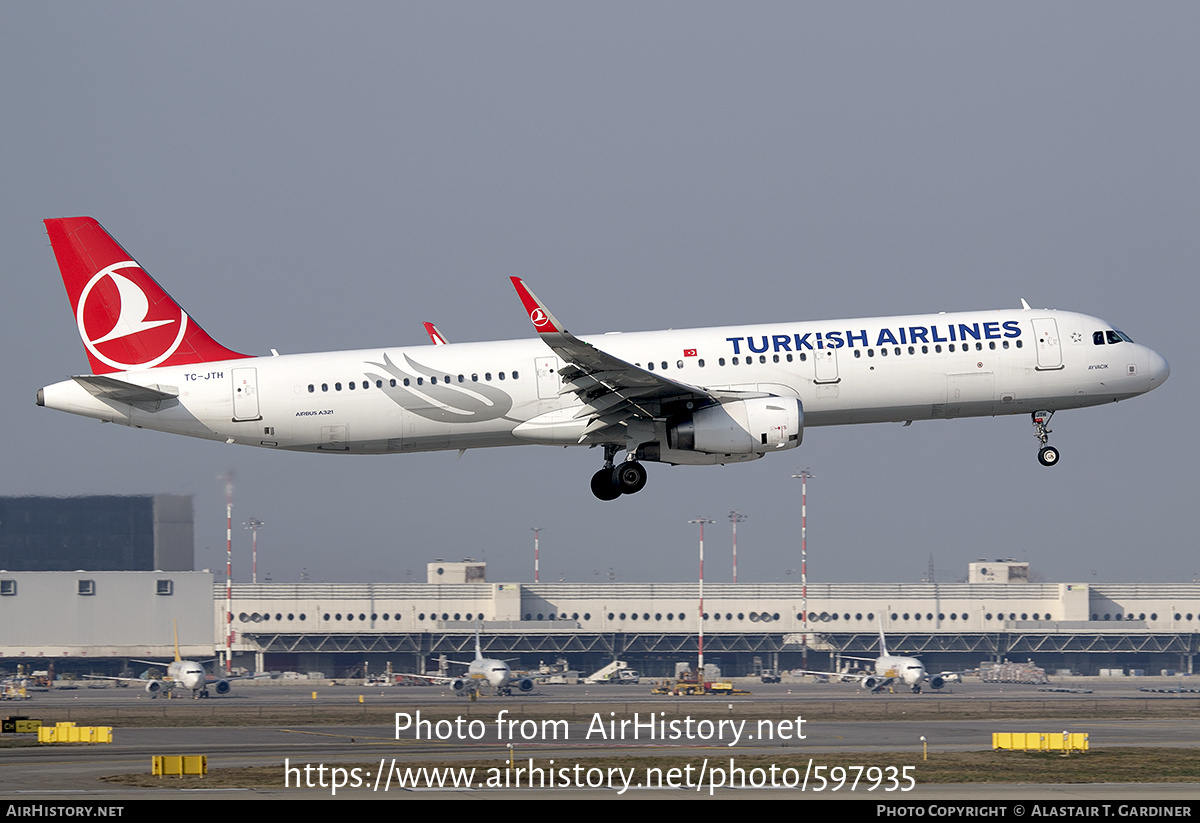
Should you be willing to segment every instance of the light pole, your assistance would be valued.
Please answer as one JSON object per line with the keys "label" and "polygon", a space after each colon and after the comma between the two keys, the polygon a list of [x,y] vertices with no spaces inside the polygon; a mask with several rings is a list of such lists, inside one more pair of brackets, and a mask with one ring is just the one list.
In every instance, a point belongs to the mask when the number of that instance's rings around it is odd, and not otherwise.
{"label": "light pole", "polygon": [[745,521],[748,517],[740,513],[735,510],[730,512],[729,518],[732,523],[732,582],[737,584],[737,527],[738,523]]}
{"label": "light pole", "polygon": [[534,582],[539,583],[539,540],[541,527],[532,527],[535,536],[534,545]]}
{"label": "light pole", "polygon": [[807,560],[806,545],[806,491],[807,479],[815,476],[806,468],[791,476],[795,479],[800,479],[802,484],[801,523],[801,566],[803,630],[802,635],[802,664],[804,669],[808,670],[808,619],[807,596],[807,573],[806,564]]}
{"label": "light pole", "polygon": [[699,605],[698,661],[697,680],[698,685],[703,689],[704,667],[703,643],[704,639],[704,616],[703,593],[704,571],[704,524],[716,522],[706,518],[698,517],[688,521],[689,524],[698,524],[700,528],[699,537]]}
{"label": "light pole", "polygon": [[258,518],[252,518],[244,523],[244,527],[252,532],[252,583],[257,584],[257,530],[266,524]]}
{"label": "light pole", "polygon": [[217,478],[224,481],[224,486],[226,503],[227,537],[227,575],[225,624],[224,628],[226,644],[225,675],[231,674],[232,642],[232,527],[233,484],[234,472],[230,470]]}

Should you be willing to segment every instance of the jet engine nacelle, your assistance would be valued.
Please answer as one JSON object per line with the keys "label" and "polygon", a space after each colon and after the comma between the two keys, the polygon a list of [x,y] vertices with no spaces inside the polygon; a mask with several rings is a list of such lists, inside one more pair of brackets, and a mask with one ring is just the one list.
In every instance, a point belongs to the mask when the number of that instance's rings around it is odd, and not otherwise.
{"label": "jet engine nacelle", "polygon": [[146,684],[144,688],[147,693],[153,696],[157,696],[162,690],[162,685],[161,681],[155,680],[149,680]]}
{"label": "jet engine nacelle", "polygon": [[944,678],[940,675],[932,675],[928,681],[930,687],[936,690],[943,688],[946,682]]}
{"label": "jet engine nacelle", "polygon": [[468,687],[468,682],[465,680],[460,678],[452,681],[451,686],[452,690],[456,693],[463,693]]}
{"label": "jet engine nacelle", "polygon": [[873,691],[880,687],[881,683],[881,679],[874,677],[866,677],[861,680],[860,683],[861,688],[869,691]]}
{"label": "jet engine nacelle", "polygon": [[535,683],[529,678],[521,678],[516,684],[520,692],[529,692],[533,690]]}
{"label": "jet engine nacelle", "polygon": [[671,448],[714,454],[762,454],[777,450],[795,448],[801,444],[803,429],[803,410],[801,401],[795,398],[768,397],[727,402],[695,410],[690,417],[674,423],[669,430],[668,441]]}
{"label": "jet engine nacelle", "polygon": [[217,695],[227,695],[231,690],[231,685],[229,681],[221,679],[223,680],[217,680],[213,687]]}

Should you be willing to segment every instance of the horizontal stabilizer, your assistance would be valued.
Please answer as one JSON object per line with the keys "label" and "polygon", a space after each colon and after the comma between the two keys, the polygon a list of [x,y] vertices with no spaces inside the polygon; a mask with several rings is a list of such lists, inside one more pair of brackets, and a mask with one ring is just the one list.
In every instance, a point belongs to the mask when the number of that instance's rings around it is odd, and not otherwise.
{"label": "horizontal stabilizer", "polygon": [[89,375],[72,378],[91,394],[96,397],[134,406],[150,411],[159,410],[164,402],[176,400],[180,391],[176,387],[159,385],[143,386],[105,376]]}

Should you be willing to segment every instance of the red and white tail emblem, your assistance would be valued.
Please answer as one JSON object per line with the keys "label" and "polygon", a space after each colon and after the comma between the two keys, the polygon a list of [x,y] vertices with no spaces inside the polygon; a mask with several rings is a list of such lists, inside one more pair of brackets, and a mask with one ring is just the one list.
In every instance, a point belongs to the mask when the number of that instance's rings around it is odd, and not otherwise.
{"label": "red and white tail emblem", "polygon": [[440,345],[446,345],[447,341],[434,324],[430,322],[424,322],[424,328],[431,341],[435,346]]}
{"label": "red and white tail emblem", "polygon": [[45,223],[76,320],[77,327],[95,375],[165,365],[183,365],[248,357],[222,347],[204,332],[121,246],[92,218],[82,217],[46,220]]}
{"label": "red and white tail emblem", "polygon": [[532,323],[537,331],[541,334],[566,332],[561,325],[553,315],[539,299],[532,293],[521,279],[517,277],[509,277],[516,289]]}

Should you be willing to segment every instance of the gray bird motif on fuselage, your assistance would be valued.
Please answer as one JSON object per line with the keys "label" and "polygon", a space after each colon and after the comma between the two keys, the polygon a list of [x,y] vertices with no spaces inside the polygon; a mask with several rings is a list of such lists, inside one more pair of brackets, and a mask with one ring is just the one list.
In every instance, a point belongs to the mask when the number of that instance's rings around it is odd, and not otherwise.
{"label": "gray bird motif on fuselage", "polygon": [[[460,384],[446,382],[447,375],[420,364],[404,355],[411,372],[407,372],[395,364],[385,352],[382,363],[368,363],[384,370],[389,377],[368,372],[367,376],[376,381],[384,380],[383,390],[387,396],[407,411],[433,421],[452,423],[480,422],[503,418],[512,407],[512,397],[497,387],[476,381]],[[387,385],[390,378],[396,379],[396,386]]]}

